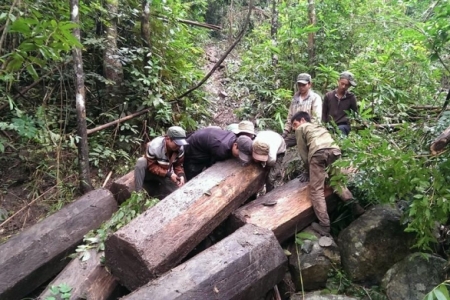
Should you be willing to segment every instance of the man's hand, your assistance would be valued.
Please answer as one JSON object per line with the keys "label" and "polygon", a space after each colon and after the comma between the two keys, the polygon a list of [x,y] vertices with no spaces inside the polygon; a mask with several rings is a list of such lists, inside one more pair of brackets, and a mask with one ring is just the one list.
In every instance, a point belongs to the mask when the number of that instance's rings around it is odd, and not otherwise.
{"label": "man's hand", "polygon": [[177,180],[177,186],[180,187],[184,185],[185,183],[185,177],[183,176],[179,176]]}
{"label": "man's hand", "polygon": [[282,135],[283,139],[287,137],[288,136],[288,132],[285,130]]}
{"label": "man's hand", "polygon": [[309,174],[308,172],[304,172],[298,176],[300,182],[309,182]]}

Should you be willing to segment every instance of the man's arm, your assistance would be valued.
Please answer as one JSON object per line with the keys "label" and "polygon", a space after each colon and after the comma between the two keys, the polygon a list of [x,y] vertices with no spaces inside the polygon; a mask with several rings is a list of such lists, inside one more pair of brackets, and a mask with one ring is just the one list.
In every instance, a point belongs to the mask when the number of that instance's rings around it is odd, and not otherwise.
{"label": "man's arm", "polygon": [[156,158],[151,158],[148,156],[147,155],[147,160],[148,170],[152,173],[162,177],[165,177],[167,173],[167,170],[160,166],[158,163]]}
{"label": "man's arm", "polygon": [[178,176],[182,176],[185,177],[184,169],[183,165],[184,159],[184,151],[173,164],[174,173]]}
{"label": "man's arm", "polygon": [[291,130],[292,129],[291,124],[291,119],[294,113],[293,110],[293,101],[292,101],[289,108],[286,122],[284,128],[284,132],[287,133],[285,132],[289,133]]}
{"label": "man's arm", "polygon": [[326,123],[328,122],[329,112],[328,101],[329,103],[328,94],[326,94],[323,101],[322,110],[322,114],[321,116],[322,122]]}
{"label": "man's arm", "polygon": [[303,126],[298,127],[295,132],[297,143],[297,147],[299,154],[301,158],[304,163],[306,171],[307,170],[309,170],[308,155],[308,149],[307,142],[305,136],[305,132]]}
{"label": "man's arm", "polygon": [[354,94],[351,100],[350,106],[350,110],[354,111],[356,113],[358,112],[357,108],[357,104],[356,97]]}
{"label": "man's arm", "polygon": [[312,114],[311,118],[314,123],[320,124],[320,123],[322,119],[322,114],[323,106],[321,97],[316,92],[315,94],[315,99],[313,100],[312,107]]}

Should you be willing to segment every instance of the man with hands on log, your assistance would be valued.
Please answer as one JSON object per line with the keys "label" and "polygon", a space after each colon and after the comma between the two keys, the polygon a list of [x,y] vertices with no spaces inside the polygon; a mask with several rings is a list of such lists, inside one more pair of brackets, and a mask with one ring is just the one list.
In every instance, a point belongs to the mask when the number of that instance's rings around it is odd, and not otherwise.
{"label": "man with hands on log", "polygon": [[[311,123],[310,115],[306,112],[297,112],[291,119],[292,126],[295,130],[297,149],[305,165],[307,172],[300,175],[300,181],[305,182],[309,181],[310,196],[313,208],[320,223],[312,223],[312,228],[322,235],[330,235],[330,220],[327,211],[327,207],[324,195],[324,185],[328,169],[335,161],[341,157],[341,153],[340,149],[326,128],[320,125]],[[340,191],[336,191],[343,201],[348,201],[354,199],[351,193],[345,186]],[[365,210],[357,203],[352,203],[352,211],[354,215],[361,215]]]}
{"label": "man with hands on log", "polygon": [[178,126],[172,126],[167,131],[166,136],[157,137],[147,144],[144,156],[138,159],[135,168],[135,190],[138,191],[142,190],[145,181],[150,181],[157,182],[160,186],[164,197],[176,190],[179,187],[183,186],[186,180],[183,166],[184,156],[184,146],[188,144],[186,140],[186,134],[184,129]]}
{"label": "man with hands on log", "polygon": [[[208,127],[195,131],[187,140],[188,144],[185,148],[185,156],[184,167],[187,180],[190,180],[194,177],[202,172],[206,168],[208,168],[218,161],[222,161],[234,157],[239,157],[239,150],[244,148],[247,144],[245,143],[246,139],[237,137],[234,132],[214,127]],[[245,131],[251,133],[251,130]]]}

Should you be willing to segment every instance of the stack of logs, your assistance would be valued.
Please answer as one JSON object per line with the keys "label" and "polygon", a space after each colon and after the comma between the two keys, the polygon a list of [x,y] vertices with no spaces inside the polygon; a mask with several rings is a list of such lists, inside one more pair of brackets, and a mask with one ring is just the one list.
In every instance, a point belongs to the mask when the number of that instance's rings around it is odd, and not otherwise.
{"label": "stack of logs", "polygon": [[[280,244],[310,224],[315,218],[308,194],[308,187],[296,179],[253,201],[243,205],[250,197],[262,188],[266,173],[258,164],[241,167],[237,161],[231,160],[215,164],[109,237],[105,245],[105,262],[108,272],[102,264],[100,254],[91,249],[91,258],[84,262],[77,258],[70,261],[67,257],[81,241],[87,232],[98,227],[116,211],[117,204],[128,198],[133,188],[133,173],[128,174],[115,182],[109,190],[101,189],[90,192],[63,209],[6,242],[0,246],[0,299],[21,299],[54,278],[38,298],[45,299],[51,295],[50,287],[65,284],[71,287],[71,299],[116,299],[122,292],[123,286],[132,292],[123,299],[260,299],[282,279],[287,269],[287,260]],[[220,225],[225,227],[229,236],[189,259],[185,258]],[[266,200],[277,200],[276,206],[265,206]],[[331,189],[326,189],[326,197],[332,194]]]}

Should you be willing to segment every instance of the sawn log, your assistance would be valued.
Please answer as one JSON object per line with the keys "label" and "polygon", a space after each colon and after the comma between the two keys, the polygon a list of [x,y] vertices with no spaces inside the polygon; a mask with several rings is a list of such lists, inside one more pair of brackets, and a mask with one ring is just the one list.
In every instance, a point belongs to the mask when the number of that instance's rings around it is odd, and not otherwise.
{"label": "sawn log", "polygon": [[47,297],[53,296],[50,290],[50,286],[58,286],[62,284],[66,284],[73,289],[70,291],[71,297],[70,299],[88,299],[103,300],[115,298],[114,296],[119,294],[119,285],[115,278],[101,265],[101,258],[104,254],[103,252],[99,252],[95,249],[90,249],[88,252],[90,256],[85,262],[78,258],[74,258],[64,269],[47,287],[38,298],[43,300],[48,298]]}
{"label": "sawn log", "polygon": [[106,264],[111,271],[128,289],[133,290],[145,284],[150,280],[160,275],[174,267],[195,247],[250,196],[258,191],[264,183],[265,171],[262,167],[254,163],[243,168],[236,159],[232,159],[224,162],[217,163],[162,200],[158,204],[135,219],[108,238],[105,244],[105,256]]}
{"label": "sawn log", "polygon": [[117,204],[113,196],[108,190],[98,189],[85,194],[74,202],[66,206],[57,212],[12,238],[0,247],[0,299],[5,300],[9,299],[14,300],[20,299],[28,294],[61,271],[70,260],[66,258],[83,239],[83,236],[91,230],[100,226],[102,222],[110,218],[117,209]]}
{"label": "sawn log", "polygon": [[143,299],[162,300],[208,299],[240,299],[244,300],[253,299],[262,299],[266,293],[282,280],[287,268],[287,258],[272,232],[254,225],[248,224],[216,244],[162,276],[150,282],[133,293],[123,298],[127,300],[139,300]]}
{"label": "sawn log", "polygon": [[[280,243],[285,241],[297,231],[301,231],[314,221],[316,217],[309,197],[309,188],[307,184],[299,182],[297,178],[273,190],[269,193],[243,206],[232,213],[228,221],[231,227],[235,229],[249,223],[272,230]],[[327,199],[328,210],[333,209],[336,203],[335,198],[330,196],[333,194],[331,187],[325,187],[325,195]],[[262,204],[270,200],[274,200],[278,203],[273,206],[266,206]]]}

